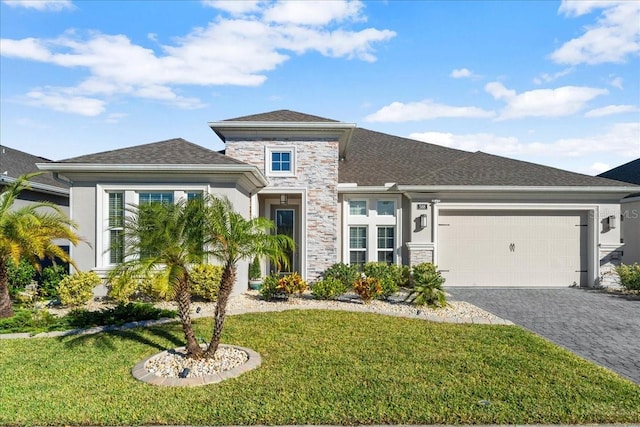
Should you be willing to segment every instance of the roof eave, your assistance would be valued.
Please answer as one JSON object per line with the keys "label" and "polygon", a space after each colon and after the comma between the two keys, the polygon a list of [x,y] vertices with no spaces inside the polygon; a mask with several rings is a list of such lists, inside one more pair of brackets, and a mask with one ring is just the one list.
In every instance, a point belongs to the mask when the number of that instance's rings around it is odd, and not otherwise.
{"label": "roof eave", "polygon": [[208,123],[209,127],[215,132],[222,141],[226,143],[227,139],[232,138],[262,138],[280,135],[285,135],[289,134],[297,136],[322,137],[336,137],[339,141],[340,151],[340,158],[346,155],[347,147],[351,139],[353,132],[356,127],[356,123],[336,122],[276,122],[254,121],[217,121]]}
{"label": "roof eave", "polygon": [[[27,181],[30,190],[36,191],[49,194],[65,196],[68,197],[69,195],[69,189],[54,186],[46,184],[43,184],[32,181]],[[0,175],[0,182],[5,183],[10,185],[17,181],[17,178],[10,177],[5,175]]]}

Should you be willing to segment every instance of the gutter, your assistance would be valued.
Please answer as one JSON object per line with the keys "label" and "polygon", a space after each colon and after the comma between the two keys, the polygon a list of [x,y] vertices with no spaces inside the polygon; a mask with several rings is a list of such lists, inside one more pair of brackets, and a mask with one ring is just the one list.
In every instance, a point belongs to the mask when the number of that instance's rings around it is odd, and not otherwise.
{"label": "gutter", "polygon": [[[38,191],[44,193],[56,195],[69,196],[69,189],[65,188],[58,187],[46,184],[43,184],[31,181],[27,181],[30,190]],[[12,184],[17,181],[17,178],[10,177],[5,175],[0,175],[0,183]],[[58,182],[64,182],[63,180]]]}
{"label": "gutter", "polygon": [[412,192],[494,192],[551,193],[574,192],[583,193],[599,193],[622,194],[636,193],[640,190],[640,186],[498,186],[476,185],[420,185],[366,186],[359,186],[355,183],[340,183],[338,186],[338,192],[384,192],[389,191]]}

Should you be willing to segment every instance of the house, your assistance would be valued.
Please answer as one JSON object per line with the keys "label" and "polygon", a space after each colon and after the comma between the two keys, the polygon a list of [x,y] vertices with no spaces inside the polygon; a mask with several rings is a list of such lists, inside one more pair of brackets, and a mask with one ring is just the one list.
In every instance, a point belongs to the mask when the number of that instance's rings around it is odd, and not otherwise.
{"label": "house", "polygon": [[[62,211],[65,215],[69,216],[69,187],[64,181],[56,180],[51,172],[46,172],[31,178],[28,183],[30,188],[22,191],[10,209],[17,209],[36,202],[50,202]],[[29,173],[40,172],[36,164],[41,164],[51,160],[8,147],[0,145],[0,191],[12,184],[21,176]],[[69,242],[64,239],[54,242],[65,251],[69,251]],[[51,264],[50,260],[46,259],[41,261],[41,265],[45,267]]]}
{"label": "house", "polygon": [[[640,263],[640,191],[621,199],[621,217],[620,215],[622,241],[624,242],[624,248],[622,260],[626,264]],[[634,160],[605,172],[598,176],[634,184],[640,184],[640,158]]]}
{"label": "house", "polygon": [[[297,245],[290,258],[292,269],[312,281],[336,261],[354,264],[375,261],[412,265],[422,262],[436,262],[450,285],[516,286],[529,287],[606,285],[606,273],[621,260],[620,230],[611,219],[620,216],[619,200],[640,187],[483,153],[457,150],[360,128],[353,124],[286,110],[282,110],[208,123],[225,144],[225,151],[219,153],[180,139],[174,139],[38,165],[43,169],[66,177],[71,189],[71,215],[92,245],[72,248],[72,255],[80,268],[105,273],[123,257],[118,243],[123,231],[110,220],[122,214],[125,204],[157,200],[173,201],[203,193],[227,196],[242,215],[270,217],[276,224],[278,232],[292,236]],[[247,265],[241,265],[234,293],[246,290]]]}

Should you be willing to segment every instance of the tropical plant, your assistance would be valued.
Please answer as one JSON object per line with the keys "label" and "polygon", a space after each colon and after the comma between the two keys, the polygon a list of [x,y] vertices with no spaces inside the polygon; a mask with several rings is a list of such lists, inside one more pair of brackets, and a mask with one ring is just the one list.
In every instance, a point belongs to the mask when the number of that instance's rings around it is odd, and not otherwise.
{"label": "tropical plant", "polygon": [[272,299],[277,296],[281,296],[286,298],[295,293],[301,294],[308,289],[308,283],[296,272],[279,277],[278,273],[273,273],[266,278],[260,291],[261,295],[268,300]]}
{"label": "tropical plant", "polygon": [[360,272],[356,265],[349,265],[342,263],[336,263],[331,266],[324,272],[322,276],[326,279],[331,278],[336,279],[343,283],[343,284],[347,290],[352,288],[353,284],[360,276]]}
{"label": "tropical plant", "polygon": [[261,269],[260,261],[258,257],[254,257],[254,258],[249,267],[249,279],[252,280],[256,280],[260,279],[262,274]]}
{"label": "tropical plant", "polygon": [[620,281],[620,285],[627,290],[640,290],[640,264],[635,263],[631,265],[622,264],[616,267],[616,271],[618,274]]}
{"label": "tropical plant", "polygon": [[44,298],[53,299],[58,298],[58,287],[60,282],[64,277],[68,276],[67,267],[58,264],[54,264],[43,269],[40,278],[38,292],[39,296]]}
{"label": "tropical plant", "polygon": [[414,266],[412,270],[412,278],[413,288],[407,296],[405,300],[419,306],[430,305],[438,307],[442,307],[446,306],[446,295],[442,287],[445,280],[437,269],[436,265],[429,263],[422,263]]}
{"label": "tropical plant", "polygon": [[354,291],[358,294],[365,304],[369,303],[372,300],[382,295],[383,290],[379,279],[375,277],[367,277],[363,275],[354,281],[353,287]]}
{"label": "tropical plant", "polygon": [[222,267],[220,266],[208,264],[201,264],[193,267],[190,274],[192,295],[199,297],[206,301],[216,301],[220,286],[220,283],[222,275]]}
{"label": "tropical plant", "polygon": [[17,293],[25,290],[26,286],[32,283],[36,275],[36,268],[25,259],[21,259],[19,263],[15,264],[12,259],[9,259],[7,263],[7,274],[9,290],[10,295],[14,297]]}
{"label": "tropical plant", "polygon": [[163,289],[157,293],[173,297],[176,302],[183,332],[185,337],[188,356],[198,358],[202,357],[202,352],[193,329],[190,314],[191,289],[190,270],[193,265],[200,264],[204,260],[203,235],[204,204],[200,198],[188,201],[181,200],[175,204],[161,203],[148,203],[137,206],[128,206],[124,226],[124,262],[120,263],[109,273],[108,280],[110,286],[122,289],[122,300],[127,301],[126,295],[134,286],[130,284],[132,280],[140,286],[140,290],[145,291],[146,285],[156,289]]}
{"label": "tropical plant", "polygon": [[379,279],[382,291],[379,298],[387,299],[391,296],[399,291],[399,285],[398,281],[402,278],[398,274],[395,265],[389,264],[382,262],[369,262],[364,264],[362,271],[367,277],[375,277]]}
{"label": "tropical plant", "polygon": [[329,277],[315,282],[312,286],[312,295],[317,299],[326,299],[324,300],[336,299],[342,295],[347,292],[347,287],[339,280],[335,278]]}
{"label": "tropical plant", "polygon": [[[220,341],[226,313],[226,306],[236,278],[237,263],[241,260],[261,256],[279,259],[284,255],[286,249],[293,246],[293,241],[286,236],[270,234],[275,224],[263,218],[246,219],[234,211],[229,200],[207,196],[187,201],[181,200],[175,204],[151,203],[127,207],[128,214],[125,221],[125,261],[114,268],[109,275],[109,282],[113,283],[124,275],[141,279],[144,284],[151,280],[152,287],[167,296],[172,296],[176,302],[183,332],[186,340],[187,357],[198,359],[213,357]],[[214,319],[214,328],[208,349],[205,353],[197,342],[190,315],[190,309],[193,281],[192,273],[205,259],[209,254],[222,262],[222,272]]]}
{"label": "tropical plant", "polygon": [[13,311],[8,289],[7,270],[7,263],[11,258],[16,265],[23,258],[36,267],[40,268],[39,261],[45,258],[57,259],[63,262],[73,263],[68,254],[53,242],[57,239],[65,239],[75,246],[81,239],[76,233],[77,226],[56,205],[46,202],[37,202],[16,209],[12,208],[21,191],[29,188],[28,181],[39,173],[22,175],[0,193],[0,318],[13,316]]}
{"label": "tropical plant", "polygon": [[235,282],[238,262],[256,257],[264,256],[277,262],[287,263],[286,255],[289,250],[293,250],[294,242],[290,237],[271,233],[275,228],[275,223],[265,218],[259,217],[247,219],[233,209],[230,201],[225,198],[212,198],[203,200],[209,207],[205,210],[204,227],[204,241],[209,253],[219,260],[223,266],[223,270],[219,293],[214,315],[214,326],[211,340],[205,353],[205,357],[213,357],[219,345],[224,325],[228,300]]}
{"label": "tropical plant", "polygon": [[74,306],[81,305],[89,301],[93,295],[93,288],[101,283],[102,281],[98,275],[92,271],[86,272],[77,272],[62,279],[58,286],[58,290],[60,301],[63,305]]}

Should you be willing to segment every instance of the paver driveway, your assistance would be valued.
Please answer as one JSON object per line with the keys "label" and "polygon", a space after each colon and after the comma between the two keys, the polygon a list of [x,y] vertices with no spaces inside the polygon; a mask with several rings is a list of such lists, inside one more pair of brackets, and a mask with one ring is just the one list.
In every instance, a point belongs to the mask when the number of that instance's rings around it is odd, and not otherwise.
{"label": "paver driveway", "polygon": [[585,358],[614,371],[640,385],[640,300],[604,293],[598,291],[575,288],[549,289],[519,289],[477,288],[446,288],[454,299],[468,302],[524,327],[560,345]]}

